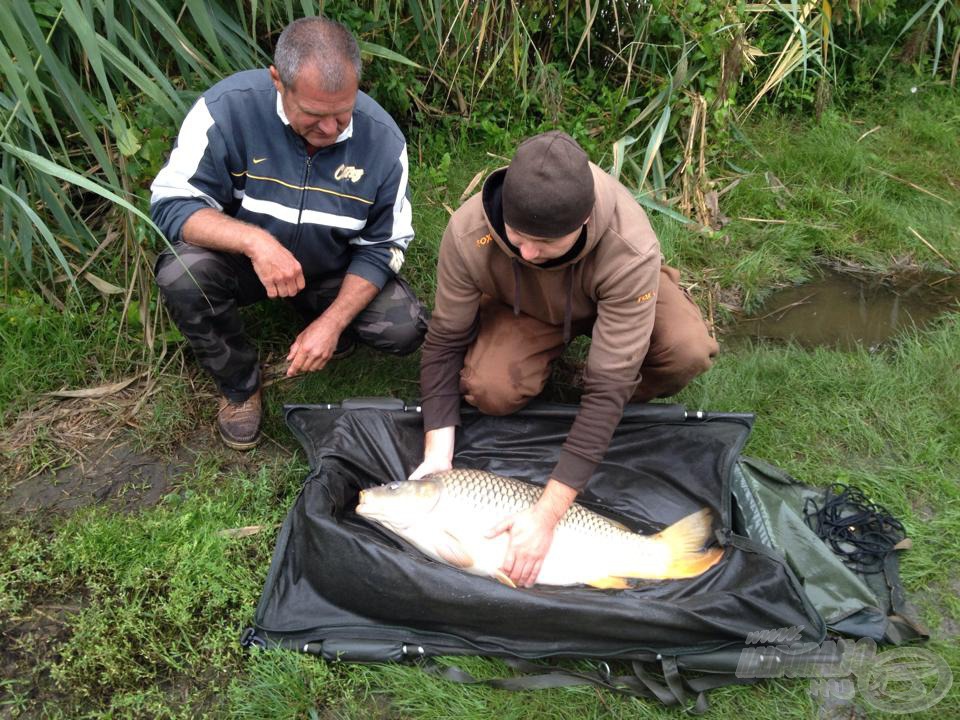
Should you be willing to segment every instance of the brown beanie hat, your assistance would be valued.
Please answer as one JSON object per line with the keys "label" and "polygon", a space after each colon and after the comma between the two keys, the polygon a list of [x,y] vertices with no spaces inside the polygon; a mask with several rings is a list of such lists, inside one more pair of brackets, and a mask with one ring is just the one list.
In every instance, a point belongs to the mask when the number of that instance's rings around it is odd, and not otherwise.
{"label": "brown beanie hat", "polygon": [[542,238],[559,238],[575,230],[587,220],[594,206],[594,182],[587,154],[570,136],[561,131],[550,131],[528,139],[519,145],[506,172],[502,192],[503,218],[508,225],[525,234]]}

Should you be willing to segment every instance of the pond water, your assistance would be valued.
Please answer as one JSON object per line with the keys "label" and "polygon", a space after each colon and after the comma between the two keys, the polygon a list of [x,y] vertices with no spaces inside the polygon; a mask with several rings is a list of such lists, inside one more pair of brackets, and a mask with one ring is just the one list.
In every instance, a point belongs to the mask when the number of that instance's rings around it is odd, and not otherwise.
{"label": "pond water", "polygon": [[751,316],[740,318],[724,337],[729,340],[758,339],[791,341],[805,347],[827,346],[839,349],[852,349],[858,345],[873,349],[888,340],[901,330],[914,327],[921,328],[939,315],[950,310],[960,310],[960,275],[940,275],[917,272],[902,273],[892,276],[831,270],[824,270],[823,277],[807,283],[782,289],[771,294],[762,308]]}

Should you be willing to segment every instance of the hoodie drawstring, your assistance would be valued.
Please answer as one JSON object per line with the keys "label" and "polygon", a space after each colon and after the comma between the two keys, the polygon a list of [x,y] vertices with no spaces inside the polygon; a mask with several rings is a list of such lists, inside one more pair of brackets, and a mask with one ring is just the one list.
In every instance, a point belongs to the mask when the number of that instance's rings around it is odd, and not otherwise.
{"label": "hoodie drawstring", "polygon": [[513,257],[512,262],[514,281],[514,295],[513,308],[514,316],[518,317],[520,313],[520,267],[517,259]]}

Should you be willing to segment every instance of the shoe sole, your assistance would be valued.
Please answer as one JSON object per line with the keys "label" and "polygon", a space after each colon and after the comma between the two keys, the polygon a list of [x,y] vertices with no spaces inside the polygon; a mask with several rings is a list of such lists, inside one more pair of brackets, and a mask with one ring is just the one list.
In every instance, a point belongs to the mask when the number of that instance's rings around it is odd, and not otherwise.
{"label": "shoe sole", "polygon": [[229,438],[220,432],[220,436],[223,443],[230,448],[243,451],[252,449],[258,445],[261,439],[261,435],[259,434],[253,439],[249,441],[238,441]]}

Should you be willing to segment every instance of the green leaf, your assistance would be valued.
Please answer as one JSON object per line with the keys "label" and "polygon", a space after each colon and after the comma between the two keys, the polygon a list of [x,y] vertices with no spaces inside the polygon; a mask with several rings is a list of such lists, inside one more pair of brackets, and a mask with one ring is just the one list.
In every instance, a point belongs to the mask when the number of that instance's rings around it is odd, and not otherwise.
{"label": "green leaf", "polygon": [[117,142],[117,146],[124,157],[130,157],[136,154],[140,150],[141,146],[139,139],[139,134],[132,128],[127,126],[125,121],[121,116],[117,116],[114,121],[113,128]]}
{"label": "green leaf", "polygon": [[[25,78],[25,83],[20,86],[24,94],[18,97],[18,102],[24,105],[37,103],[47,121],[47,125],[56,136],[61,147],[66,151],[60,132],[59,124],[47,100],[44,90],[44,83],[40,81],[32,61],[33,55],[28,48],[28,44],[32,42],[36,47],[36,39],[43,37],[25,0],[19,0],[15,5],[9,5],[5,2],[0,2],[0,30],[12,57],[21,59],[18,65]],[[16,10],[23,23],[32,23],[32,27],[22,26],[11,10]],[[30,30],[30,38],[26,37],[26,30]]]}
{"label": "green leaf", "polygon": [[224,66],[228,66],[229,64],[222,49],[216,29],[208,7],[208,3],[204,1],[194,0],[186,0],[185,4],[194,20],[196,26],[206,43],[212,50],[218,61]]}
{"label": "green leaf", "polygon": [[373,43],[365,41],[360,41],[359,45],[362,53],[372,56],[407,65],[422,70],[426,69],[421,65],[411,60],[399,53],[383,46]]}
{"label": "green leaf", "polygon": [[638,185],[638,189],[642,189],[651,168],[655,157],[658,153],[668,127],[671,114],[671,109],[669,105],[666,105],[656,126],[650,136],[644,158],[640,179]]}
{"label": "green leaf", "polygon": [[626,156],[626,149],[630,146],[636,143],[637,139],[631,136],[623,136],[614,143],[613,150],[613,166],[610,173],[614,178],[619,179],[621,174],[624,160]]}
{"label": "green leaf", "polygon": [[127,306],[126,311],[126,319],[131,328],[142,328],[143,324],[141,318],[139,301],[135,300],[131,300]]}
{"label": "green leaf", "polygon": [[685,225],[697,224],[694,221],[678,212],[657,202],[647,193],[635,193],[634,197],[638,203],[646,208],[653,210],[679,222]]}
{"label": "green leaf", "polygon": [[131,36],[126,29],[119,25],[115,29],[115,33],[125,46],[150,73],[149,76],[132,62],[125,52],[112,44],[104,38],[99,38],[100,48],[105,59],[124,74],[140,92],[144,93],[169,115],[172,120],[179,120],[186,109],[182,100],[163,72],[155,65],[149,52]]}
{"label": "green leaf", "polygon": [[64,13],[68,24],[77,37],[85,51],[88,60],[100,85],[111,114],[118,112],[112,88],[107,77],[99,49],[98,35],[92,25],[75,0],[62,0]]}
{"label": "green leaf", "polygon": [[5,142],[0,142],[0,147],[6,152],[22,160],[41,172],[59,178],[98,195],[112,202],[133,213],[142,219],[162,237],[162,233],[146,213],[113,191],[86,177],[70,169],[41,156]]}

